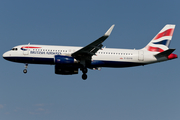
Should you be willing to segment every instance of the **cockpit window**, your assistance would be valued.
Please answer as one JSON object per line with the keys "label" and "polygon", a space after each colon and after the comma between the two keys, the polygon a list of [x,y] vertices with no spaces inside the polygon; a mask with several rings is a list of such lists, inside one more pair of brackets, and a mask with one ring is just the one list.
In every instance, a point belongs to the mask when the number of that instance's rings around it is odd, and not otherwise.
{"label": "cockpit window", "polygon": [[19,50],[17,48],[12,48],[11,50],[15,51]]}

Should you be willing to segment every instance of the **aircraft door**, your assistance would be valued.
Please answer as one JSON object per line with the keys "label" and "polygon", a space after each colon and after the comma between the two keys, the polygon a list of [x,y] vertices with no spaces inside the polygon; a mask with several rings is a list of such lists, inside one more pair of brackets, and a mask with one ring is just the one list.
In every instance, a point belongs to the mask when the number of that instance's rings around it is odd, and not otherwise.
{"label": "aircraft door", "polygon": [[144,61],[144,51],[140,50],[138,52],[138,60],[140,61]]}
{"label": "aircraft door", "polygon": [[25,47],[22,49],[24,49],[23,52],[24,55],[28,55],[29,53],[29,46],[31,44],[27,44],[29,45]]}
{"label": "aircraft door", "polygon": [[30,54],[29,53],[29,48],[25,48],[27,49],[23,50],[23,54],[26,55]]}

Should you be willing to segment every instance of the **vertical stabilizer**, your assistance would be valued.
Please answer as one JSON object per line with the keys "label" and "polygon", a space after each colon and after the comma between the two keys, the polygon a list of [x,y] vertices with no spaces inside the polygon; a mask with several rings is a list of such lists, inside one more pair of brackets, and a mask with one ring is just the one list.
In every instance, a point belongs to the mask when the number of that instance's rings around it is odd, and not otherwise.
{"label": "vertical stabilizer", "polygon": [[145,48],[142,49],[145,50],[146,50],[154,52],[162,52],[168,49],[169,49],[169,47],[173,34],[175,27],[175,25],[171,24],[167,24],[153,39],[149,42]]}

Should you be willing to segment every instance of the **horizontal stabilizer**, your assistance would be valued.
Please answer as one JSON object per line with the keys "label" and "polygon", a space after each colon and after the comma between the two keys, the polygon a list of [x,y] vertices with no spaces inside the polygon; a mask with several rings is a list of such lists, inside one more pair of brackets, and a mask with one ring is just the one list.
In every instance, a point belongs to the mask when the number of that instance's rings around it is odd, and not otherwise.
{"label": "horizontal stabilizer", "polygon": [[170,55],[175,49],[169,49],[167,50],[162,52],[155,55],[155,57],[164,57],[165,56],[166,57]]}

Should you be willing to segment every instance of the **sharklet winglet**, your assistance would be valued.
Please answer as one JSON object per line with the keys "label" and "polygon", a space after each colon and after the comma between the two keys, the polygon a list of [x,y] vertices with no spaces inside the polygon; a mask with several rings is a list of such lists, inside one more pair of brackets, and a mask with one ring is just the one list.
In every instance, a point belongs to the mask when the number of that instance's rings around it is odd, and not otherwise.
{"label": "sharklet winglet", "polygon": [[105,36],[109,36],[111,33],[115,25],[113,24],[104,35]]}

